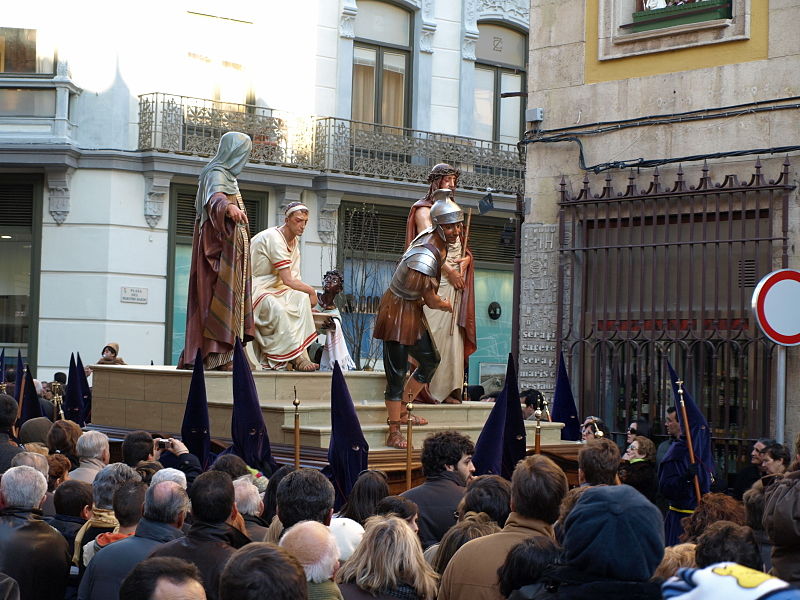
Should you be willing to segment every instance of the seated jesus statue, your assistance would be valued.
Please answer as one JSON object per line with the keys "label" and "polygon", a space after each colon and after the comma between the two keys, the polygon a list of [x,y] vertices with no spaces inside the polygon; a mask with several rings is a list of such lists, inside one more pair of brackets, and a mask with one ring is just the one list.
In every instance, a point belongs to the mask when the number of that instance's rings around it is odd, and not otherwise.
{"label": "seated jesus statue", "polygon": [[308,208],[300,202],[292,202],[286,207],[284,224],[258,233],[251,241],[251,256],[253,311],[255,323],[255,334],[251,345],[256,358],[263,369],[283,370],[291,363],[296,370],[311,371],[318,369],[319,365],[310,361],[306,349],[318,337],[311,309],[318,301],[316,290],[301,280],[299,238],[303,233],[309,218]]}

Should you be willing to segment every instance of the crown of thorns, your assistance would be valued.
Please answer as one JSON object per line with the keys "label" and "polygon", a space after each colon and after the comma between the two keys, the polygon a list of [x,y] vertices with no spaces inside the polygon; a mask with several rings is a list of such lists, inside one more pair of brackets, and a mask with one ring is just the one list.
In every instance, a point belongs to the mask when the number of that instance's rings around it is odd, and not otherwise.
{"label": "crown of thorns", "polygon": [[436,180],[449,175],[454,175],[457,181],[461,172],[450,165],[445,163],[441,163],[434,166],[430,172],[427,181],[432,184]]}

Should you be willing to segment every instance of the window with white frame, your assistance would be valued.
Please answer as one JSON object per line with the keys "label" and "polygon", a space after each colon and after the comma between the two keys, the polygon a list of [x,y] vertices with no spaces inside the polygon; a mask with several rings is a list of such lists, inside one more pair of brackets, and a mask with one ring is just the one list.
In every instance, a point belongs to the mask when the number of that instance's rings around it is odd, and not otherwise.
{"label": "window with white frame", "polygon": [[402,127],[408,126],[409,112],[412,14],[396,5],[375,0],[359,0],[355,23],[352,98],[352,120]]}
{"label": "window with white frame", "polygon": [[479,36],[476,46],[476,58],[474,78],[473,125],[473,137],[483,139],[511,143],[517,143],[521,137],[523,124],[523,97],[519,95],[509,95],[503,98],[501,94],[523,94],[526,89],[526,75],[527,37],[518,31],[495,24],[478,24]]}

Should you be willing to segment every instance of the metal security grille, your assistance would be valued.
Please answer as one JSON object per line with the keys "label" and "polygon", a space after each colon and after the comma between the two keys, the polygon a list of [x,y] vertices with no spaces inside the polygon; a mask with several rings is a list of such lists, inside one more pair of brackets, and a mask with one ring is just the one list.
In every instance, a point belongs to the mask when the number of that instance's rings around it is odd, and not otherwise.
{"label": "metal security grille", "polygon": [[[393,261],[397,261],[405,250],[405,230],[409,207],[399,207],[343,202],[340,214],[340,237],[343,241],[343,251],[347,255],[349,251],[366,253],[377,258]],[[516,227],[513,219],[482,216],[473,211],[470,228],[470,247],[479,267],[498,269],[512,268],[514,258]]]}
{"label": "metal security grille", "polygon": [[594,194],[587,174],[578,195],[573,195],[562,177],[560,196],[560,256],[558,322],[557,335],[566,360],[582,415],[596,414],[606,419],[613,431],[621,433],[629,422],[641,415],[648,418],[655,433],[662,433],[666,408],[674,404],[666,368],[669,360],[709,421],[715,440],[716,458],[720,472],[735,472],[738,463],[746,462],[749,440],[768,432],[773,344],[762,335],[751,315],[750,303],[754,286],[767,272],[787,266],[789,170],[788,157],[777,181],[766,181],[758,161],[748,183],[741,183],[735,175],[727,175],[719,185],[712,182],[706,163],[698,184],[689,187],[680,168],[673,186],[662,185],[657,169],[647,190],[640,190],[633,171],[623,192],[615,192],[609,173],[600,193]]}

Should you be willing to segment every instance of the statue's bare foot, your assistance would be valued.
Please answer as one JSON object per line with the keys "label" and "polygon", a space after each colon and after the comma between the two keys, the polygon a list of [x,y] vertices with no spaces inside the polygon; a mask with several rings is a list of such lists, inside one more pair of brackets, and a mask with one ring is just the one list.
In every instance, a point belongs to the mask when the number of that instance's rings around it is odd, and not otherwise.
{"label": "statue's bare foot", "polygon": [[319,364],[312,362],[304,355],[301,355],[291,362],[294,370],[308,372],[315,371],[320,368]]}

